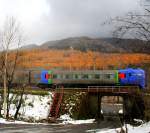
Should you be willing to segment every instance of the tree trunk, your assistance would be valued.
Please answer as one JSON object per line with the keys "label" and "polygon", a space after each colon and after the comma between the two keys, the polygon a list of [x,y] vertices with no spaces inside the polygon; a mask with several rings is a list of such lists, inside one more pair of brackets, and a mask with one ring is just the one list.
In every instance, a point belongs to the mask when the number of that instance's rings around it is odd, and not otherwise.
{"label": "tree trunk", "polygon": [[3,103],[3,94],[1,94],[0,105],[0,117],[2,117],[1,111],[3,106],[2,107]]}
{"label": "tree trunk", "polygon": [[22,102],[24,91],[24,87],[21,89],[23,89],[21,95],[18,106],[17,107],[14,117],[14,119],[17,119],[18,115]]}
{"label": "tree trunk", "polygon": [[4,104],[3,102],[4,110],[4,118],[6,118],[7,112],[7,52],[6,50],[5,56],[5,60],[4,64],[5,62],[4,71]]}
{"label": "tree trunk", "polygon": [[8,85],[7,100],[7,106],[6,119],[9,119],[9,115],[10,103],[9,97],[10,91],[10,86]]}

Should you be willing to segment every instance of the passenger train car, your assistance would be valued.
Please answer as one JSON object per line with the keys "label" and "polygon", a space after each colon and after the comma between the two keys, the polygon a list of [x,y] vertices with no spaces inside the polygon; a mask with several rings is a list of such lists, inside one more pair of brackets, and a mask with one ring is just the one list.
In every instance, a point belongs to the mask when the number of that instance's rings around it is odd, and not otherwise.
{"label": "passenger train car", "polygon": [[[145,71],[141,69],[136,69],[128,68],[130,69],[116,70],[71,70],[73,71],[65,70],[41,70],[43,71],[37,70],[33,70],[27,71],[29,70],[23,71],[25,70],[21,71],[19,70],[15,72],[12,85],[13,84],[16,85],[20,84],[35,85],[44,88],[48,87],[49,88],[54,88],[60,85],[62,85],[65,87],[72,87],[70,88],[77,87],[86,88],[89,86],[112,86],[110,85],[117,86],[125,86],[132,85],[138,86],[142,89],[146,88],[145,87]],[[0,84],[3,85],[3,79],[0,75]]]}
{"label": "passenger train car", "polygon": [[40,84],[42,85],[46,85],[49,87],[54,87],[58,85],[62,85],[66,87],[79,87],[98,86],[108,85],[123,86],[132,85],[138,86],[142,89],[146,88],[145,87],[145,71],[141,69],[137,69],[127,68],[129,69],[117,70],[94,70],[78,71],[74,71],[52,70],[45,70],[41,71],[41,79]]}

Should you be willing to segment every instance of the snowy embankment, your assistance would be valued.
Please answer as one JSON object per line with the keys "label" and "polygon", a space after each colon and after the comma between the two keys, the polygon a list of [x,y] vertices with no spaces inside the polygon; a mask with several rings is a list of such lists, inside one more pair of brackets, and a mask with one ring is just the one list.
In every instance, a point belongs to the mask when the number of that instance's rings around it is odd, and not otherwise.
{"label": "snowy embankment", "polygon": [[[19,111],[18,118],[20,120],[24,120],[33,122],[35,121],[39,121],[43,119],[47,119],[49,113],[51,102],[52,104],[52,93],[49,93],[49,95],[42,96],[36,95],[29,95],[31,94],[25,95],[23,97],[23,102]],[[17,100],[15,94],[11,94],[10,96],[13,100],[11,101],[13,101],[11,105],[10,104],[10,109],[9,114],[10,112],[10,117],[13,117],[16,111],[16,102]],[[20,98],[18,97],[17,97],[18,99]]]}

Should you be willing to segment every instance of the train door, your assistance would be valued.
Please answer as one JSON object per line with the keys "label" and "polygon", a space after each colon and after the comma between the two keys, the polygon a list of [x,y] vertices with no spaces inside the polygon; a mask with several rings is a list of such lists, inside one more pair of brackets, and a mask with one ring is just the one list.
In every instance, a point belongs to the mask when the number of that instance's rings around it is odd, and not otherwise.
{"label": "train door", "polygon": [[41,73],[41,83],[48,84],[52,84],[52,71],[43,70]]}

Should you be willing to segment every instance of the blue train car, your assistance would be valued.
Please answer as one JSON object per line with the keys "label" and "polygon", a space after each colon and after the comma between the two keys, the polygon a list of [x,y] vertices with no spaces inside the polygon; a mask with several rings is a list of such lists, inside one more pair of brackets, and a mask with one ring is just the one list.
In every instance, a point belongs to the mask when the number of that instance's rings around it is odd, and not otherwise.
{"label": "blue train car", "polygon": [[145,76],[145,71],[142,69],[138,69],[140,68],[136,69],[129,68],[127,69],[119,70],[118,73],[119,71],[118,77],[120,86],[121,85],[135,85],[140,86],[140,88],[144,89],[145,87],[145,79],[146,81]]}

